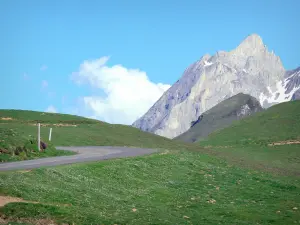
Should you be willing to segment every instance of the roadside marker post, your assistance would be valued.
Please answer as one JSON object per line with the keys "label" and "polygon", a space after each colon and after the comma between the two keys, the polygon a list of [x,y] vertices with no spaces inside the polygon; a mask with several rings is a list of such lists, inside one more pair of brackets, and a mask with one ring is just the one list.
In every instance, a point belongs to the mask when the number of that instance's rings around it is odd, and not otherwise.
{"label": "roadside marker post", "polygon": [[40,152],[40,123],[38,123],[38,149]]}
{"label": "roadside marker post", "polygon": [[51,141],[52,129],[53,128],[50,128],[49,135],[49,141]]}

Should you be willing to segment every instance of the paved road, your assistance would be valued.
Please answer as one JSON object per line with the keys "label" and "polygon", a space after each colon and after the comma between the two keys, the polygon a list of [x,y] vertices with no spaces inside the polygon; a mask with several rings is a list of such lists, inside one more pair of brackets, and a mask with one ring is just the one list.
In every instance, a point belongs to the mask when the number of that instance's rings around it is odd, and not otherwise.
{"label": "paved road", "polygon": [[4,163],[0,163],[0,171],[19,170],[30,169],[48,166],[53,166],[62,165],[80,162],[87,162],[104,160],[108,159],[117,158],[130,157],[143,155],[150,154],[157,150],[152,149],[134,148],[126,147],[94,146],[88,146],[86,147],[55,147],[59,150],[67,150],[77,152],[78,154],[70,156],[64,156],[52,157],[30,160],[23,161]]}

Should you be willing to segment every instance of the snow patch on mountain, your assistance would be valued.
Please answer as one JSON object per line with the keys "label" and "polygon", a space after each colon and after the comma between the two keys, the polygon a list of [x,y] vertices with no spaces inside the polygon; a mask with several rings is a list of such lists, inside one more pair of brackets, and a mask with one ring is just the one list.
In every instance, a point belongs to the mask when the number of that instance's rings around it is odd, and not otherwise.
{"label": "snow patch on mountain", "polygon": [[289,87],[296,79],[300,81],[300,75],[300,71],[297,71],[291,75],[283,80],[284,81],[278,81],[276,84],[276,88],[274,92],[269,85],[267,88],[268,92],[269,92],[267,96],[263,93],[260,94],[259,99],[261,105],[271,104],[284,102],[291,101],[292,98],[296,91],[300,90],[300,83],[299,81],[299,84],[292,84],[292,86],[289,90]]}
{"label": "snow patch on mountain", "polygon": [[205,67],[209,66],[213,64],[212,62],[204,61],[204,67]]}

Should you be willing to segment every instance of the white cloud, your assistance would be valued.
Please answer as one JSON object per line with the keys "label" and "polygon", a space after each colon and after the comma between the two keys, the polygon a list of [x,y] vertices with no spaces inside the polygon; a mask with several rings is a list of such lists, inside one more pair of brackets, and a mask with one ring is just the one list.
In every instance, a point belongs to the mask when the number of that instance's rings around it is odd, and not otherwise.
{"label": "white cloud", "polygon": [[53,113],[57,113],[57,109],[53,106],[52,105],[48,106],[48,108],[46,110],[46,112]]}
{"label": "white cloud", "polygon": [[161,96],[170,86],[169,84],[154,83],[149,80],[146,73],[137,69],[128,69],[120,65],[116,65],[109,67],[106,64],[110,57],[103,57],[99,59],[84,61],[80,66],[79,71],[72,74],[72,80],[78,84],[88,84],[90,87],[98,89],[104,92],[106,96],[88,96],[82,97],[81,101],[84,107],[84,112],[85,116],[93,117],[112,123],[131,124],[148,110]]}
{"label": "white cloud", "polygon": [[48,87],[48,82],[45,80],[43,80],[41,85],[42,87],[42,89],[44,89]]}
{"label": "white cloud", "polygon": [[41,71],[44,71],[48,69],[47,65],[42,65],[40,68]]}

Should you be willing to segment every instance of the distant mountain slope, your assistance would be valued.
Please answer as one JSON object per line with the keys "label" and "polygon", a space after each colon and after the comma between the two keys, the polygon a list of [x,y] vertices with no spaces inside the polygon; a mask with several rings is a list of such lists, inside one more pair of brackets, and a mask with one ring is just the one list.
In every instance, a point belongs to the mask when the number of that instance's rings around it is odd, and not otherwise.
{"label": "distant mountain slope", "polygon": [[263,109],[260,104],[255,98],[245,94],[240,93],[223,101],[204,113],[199,117],[197,121],[191,123],[191,127],[192,126],[189,130],[174,139],[189,142],[193,142],[198,141],[206,137],[211,133],[216,130],[224,128],[231,125],[233,121],[235,121],[246,117],[256,112],[262,111]]}
{"label": "distant mountain slope", "polygon": [[297,92],[300,88],[299,77],[299,68],[292,71],[286,71],[283,66],[279,57],[275,55],[273,51],[269,51],[259,35],[253,34],[242,41],[238,47],[229,52],[219,51],[214,56],[205,55],[198,61],[189,66],[184,72],[182,77],[170,88],[166,91],[160,99],[150,108],[146,114],[133,123],[133,126],[146,131],[170,138],[174,138],[188,130],[191,122],[196,120],[199,116],[222,101],[241,92],[248,94],[259,100],[262,106],[266,108],[281,102],[290,101],[293,96],[297,98]]}
{"label": "distant mountain slope", "polygon": [[239,144],[250,144],[270,143],[291,140],[298,140],[300,144],[300,101],[291,101],[289,102],[281,103],[273,106],[265,110],[254,115],[235,122],[230,126],[221,130],[214,132],[208,136],[208,138],[204,140],[199,142],[202,145],[225,145],[227,146]]}

